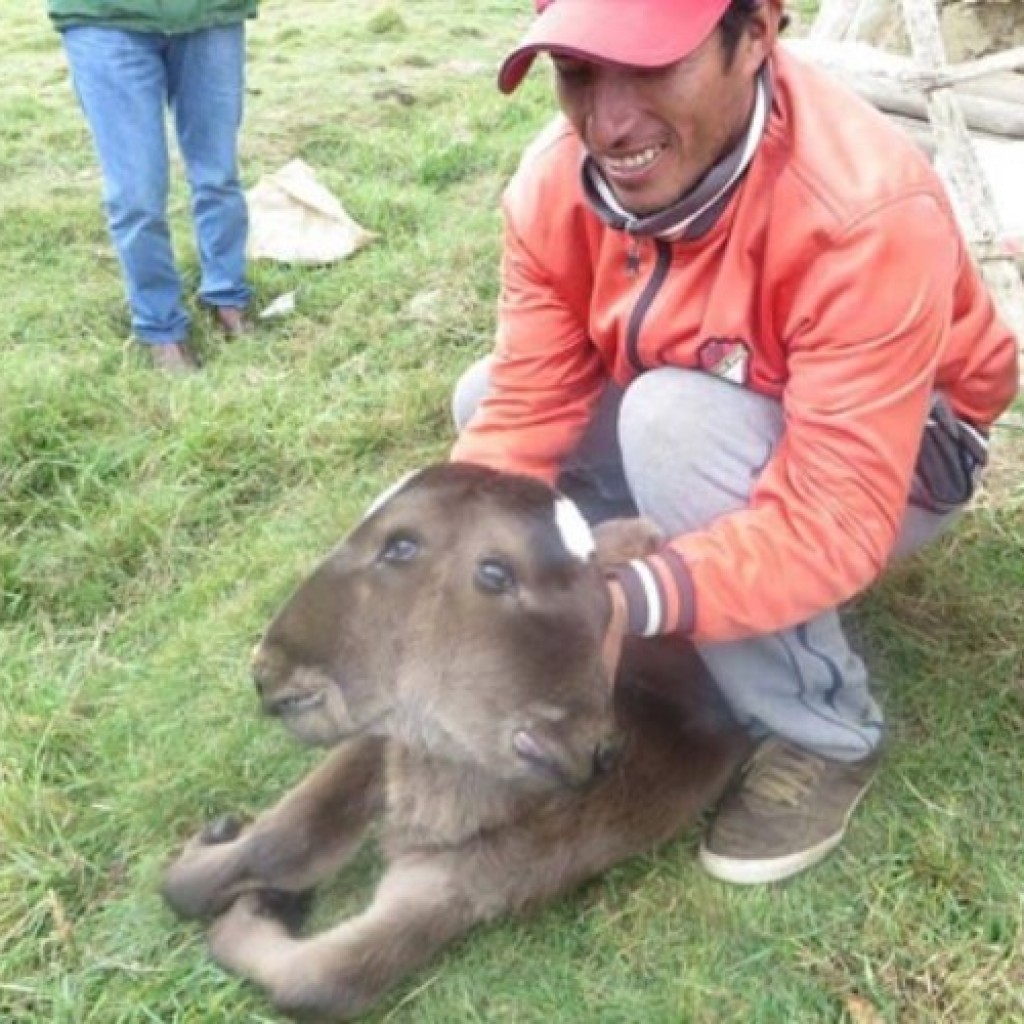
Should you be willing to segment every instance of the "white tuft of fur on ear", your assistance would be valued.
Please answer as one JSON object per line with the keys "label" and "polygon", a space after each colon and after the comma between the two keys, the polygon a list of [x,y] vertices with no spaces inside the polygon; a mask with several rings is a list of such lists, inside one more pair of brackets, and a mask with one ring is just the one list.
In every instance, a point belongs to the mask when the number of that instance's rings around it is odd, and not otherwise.
{"label": "white tuft of fur on ear", "polygon": [[391,485],[375,499],[373,501],[364,514],[360,522],[362,522],[369,518],[401,490],[402,490],[409,481],[418,474],[422,470],[413,470],[401,477],[398,481]]}
{"label": "white tuft of fur on ear", "polygon": [[597,550],[592,530],[575,503],[563,496],[555,500],[555,519],[564,544],[567,550],[582,561],[587,561]]}

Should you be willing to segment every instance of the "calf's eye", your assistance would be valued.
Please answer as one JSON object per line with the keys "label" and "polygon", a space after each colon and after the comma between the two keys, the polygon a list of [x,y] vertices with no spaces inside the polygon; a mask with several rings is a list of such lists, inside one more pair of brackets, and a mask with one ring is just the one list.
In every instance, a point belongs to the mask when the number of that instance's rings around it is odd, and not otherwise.
{"label": "calf's eye", "polygon": [[419,540],[415,537],[405,533],[396,533],[387,538],[379,556],[381,561],[388,564],[403,564],[412,561],[419,554],[421,546]]}
{"label": "calf's eye", "polygon": [[477,564],[475,575],[475,582],[478,588],[486,593],[495,594],[504,594],[514,591],[516,584],[515,574],[510,566],[498,559],[484,559]]}

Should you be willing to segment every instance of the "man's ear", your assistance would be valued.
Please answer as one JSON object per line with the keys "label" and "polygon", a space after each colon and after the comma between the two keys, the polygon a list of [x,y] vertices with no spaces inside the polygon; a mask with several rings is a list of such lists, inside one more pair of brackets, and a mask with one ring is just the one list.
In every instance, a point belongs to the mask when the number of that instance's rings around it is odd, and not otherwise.
{"label": "man's ear", "polygon": [[781,22],[783,17],[782,0],[764,0],[751,15],[746,24],[744,34],[739,43],[737,58],[743,66],[743,72],[755,75],[775,48],[781,28]]}

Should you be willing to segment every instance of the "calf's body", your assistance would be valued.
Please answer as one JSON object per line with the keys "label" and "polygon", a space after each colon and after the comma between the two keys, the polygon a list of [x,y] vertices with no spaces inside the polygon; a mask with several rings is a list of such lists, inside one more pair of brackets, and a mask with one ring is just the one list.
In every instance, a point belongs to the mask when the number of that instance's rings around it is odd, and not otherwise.
{"label": "calf's body", "polygon": [[[208,934],[212,954],[224,967],[261,984],[284,1012],[330,1020],[355,1017],[400,979],[476,923],[547,901],[612,865],[673,837],[717,797],[748,749],[748,741],[732,722],[691,647],[675,638],[627,642],[612,690],[600,652],[610,612],[601,563],[640,552],[651,536],[642,525],[621,524],[599,545],[569,503],[539,483],[470,466],[445,465],[426,469],[387,495],[298,589],[271,624],[255,656],[254,670],[263,703],[302,740],[330,747],[324,761],[279,803],[244,829],[222,820],[193,839],[166,873],[164,895],[182,916],[213,918]],[[378,817],[387,868],[367,910],[318,934],[299,938],[287,926],[294,899],[343,866]]]}

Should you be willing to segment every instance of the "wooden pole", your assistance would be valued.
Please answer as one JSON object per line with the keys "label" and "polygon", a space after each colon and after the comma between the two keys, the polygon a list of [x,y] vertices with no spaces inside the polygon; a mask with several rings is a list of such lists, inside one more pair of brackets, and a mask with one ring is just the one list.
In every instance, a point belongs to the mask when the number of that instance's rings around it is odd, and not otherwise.
{"label": "wooden pole", "polygon": [[[946,68],[924,68],[910,58],[894,55],[863,43],[844,41],[793,39],[783,43],[786,49],[827,70],[884,112],[924,120],[929,119],[928,94],[932,90],[956,83],[959,107],[968,127],[973,131],[1024,140],[1024,76],[1012,74],[990,64],[980,69],[981,60]],[[988,76],[986,81],[979,81],[982,75]]]}
{"label": "wooden pole", "polygon": [[1024,45],[988,55],[974,60],[932,69],[917,68],[904,70],[900,76],[902,80],[923,90],[955,85],[993,74],[1009,71],[1018,71],[1024,69]]}
{"label": "wooden pole", "polygon": [[818,41],[825,40],[839,41],[846,37],[861,5],[862,0],[822,0],[816,18],[808,33],[808,38]]}
{"label": "wooden pole", "polygon": [[[991,251],[998,243],[1000,230],[990,189],[970,140],[956,97],[950,85],[942,85],[928,92],[928,112],[938,150],[942,157],[950,187],[954,194],[972,252]],[[1008,326],[1015,335],[1019,344],[1024,344],[1024,286],[1015,262],[1011,256],[997,256],[980,262],[981,272]],[[945,52],[936,11],[931,0],[901,0],[903,15],[915,59],[921,67],[934,71],[945,66]]]}

